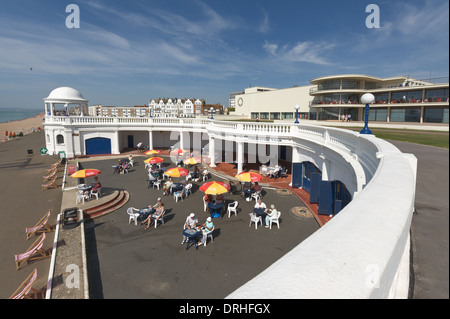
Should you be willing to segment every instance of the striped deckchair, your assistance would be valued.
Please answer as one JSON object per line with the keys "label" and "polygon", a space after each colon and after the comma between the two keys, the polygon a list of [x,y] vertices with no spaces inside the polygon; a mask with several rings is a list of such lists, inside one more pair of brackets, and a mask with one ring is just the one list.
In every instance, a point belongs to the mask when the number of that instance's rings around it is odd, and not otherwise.
{"label": "striped deckchair", "polygon": [[[37,269],[34,269],[32,273],[28,276],[16,290],[9,298],[10,299],[32,299],[37,298],[37,297],[39,293],[37,290],[32,287],[35,282],[37,279]],[[29,292],[32,291],[32,293]]]}
{"label": "striped deckchair", "polygon": [[28,228],[25,229],[27,240],[33,236],[36,232],[49,232],[54,230],[48,223],[49,218],[51,214],[49,210],[38,222],[35,226]]}
{"label": "striped deckchair", "polygon": [[51,255],[51,250],[46,250],[42,249],[46,236],[43,232],[39,237],[24,253],[15,255],[16,270],[18,270],[26,263],[24,262],[38,260],[50,257]]}
{"label": "striped deckchair", "polygon": [[55,188],[59,186],[56,184],[56,180],[57,176],[55,176],[45,184],[40,185],[42,186],[42,191],[46,190],[50,188]]}

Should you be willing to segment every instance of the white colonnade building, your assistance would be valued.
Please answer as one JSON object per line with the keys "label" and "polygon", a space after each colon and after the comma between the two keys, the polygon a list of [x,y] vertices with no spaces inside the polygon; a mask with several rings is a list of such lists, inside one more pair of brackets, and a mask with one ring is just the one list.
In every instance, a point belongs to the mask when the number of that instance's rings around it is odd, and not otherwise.
{"label": "white colonnade building", "polygon": [[[212,168],[220,161],[236,161],[239,172],[243,170],[244,157],[249,162],[284,161],[292,177],[291,187],[303,188],[318,202],[319,213],[334,215],[333,219],[259,275],[231,294],[229,298],[348,298],[407,298],[409,283],[409,232],[414,206],[417,160],[410,154],[404,154],[391,144],[372,135],[359,134],[348,130],[301,124],[220,121],[194,118],[112,117],[86,116],[84,109],[88,102],[75,89],[60,88],[53,91],[45,101],[46,105],[45,130],[47,148],[52,155],[63,151],[67,157],[96,154],[120,154],[121,150],[142,142],[150,148],[167,148],[172,147],[186,149],[204,155]],[[76,103],[82,108],[78,116],[57,116],[53,110],[55,103],[69,104]],[[331,197],[337,186],[345,191],[337,197]],[[367,272],[370,266],[376,267],[376,276]]]}

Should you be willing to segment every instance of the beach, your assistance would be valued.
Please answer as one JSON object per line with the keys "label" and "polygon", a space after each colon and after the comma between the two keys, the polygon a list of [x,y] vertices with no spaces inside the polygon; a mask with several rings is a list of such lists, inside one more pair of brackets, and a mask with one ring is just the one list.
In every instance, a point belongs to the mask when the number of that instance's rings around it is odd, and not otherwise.
{"label": "beach", "polygon": [[39,127],[43,130],[43,123],[44,113],[41,113],[33,117],[21,120],[13,121],[4,123],[0,123],[0,127],[1,141],[4,142],[6,141],[5,136],[5,131],[11,132],[15,132],[16,136],[21,132],[25,135],[32,133],[33,128],[37,129]]}

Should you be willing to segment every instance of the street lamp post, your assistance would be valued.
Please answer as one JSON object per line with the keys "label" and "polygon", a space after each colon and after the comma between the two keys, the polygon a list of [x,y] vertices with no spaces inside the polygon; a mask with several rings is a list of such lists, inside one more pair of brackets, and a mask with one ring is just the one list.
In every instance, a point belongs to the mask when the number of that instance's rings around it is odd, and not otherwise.
{"label": "street lamp post", "polygon": [[210,109],[211,118],[209,119],[213,120],[214,119],[213,116],[214,109],[212,106]]}
{"label": "street lamp post", "polygon": [[299,124],[298,117],[299,119],[299,113],[298,111],[300,107],[299,105],[295,105],[296,113],[296,119],[294,123],[295,124]]}
{"label": "street lamp post", "polygon": [[364,127],[360,132],[360,134],[372,134],[372,133],[368,126],[369,110],[369,104],[373,103],[375,100],[375,99],[374,95],[370,93],[365,93],[361,98],[361,103],[366,104],[365,107],[365,122]]}

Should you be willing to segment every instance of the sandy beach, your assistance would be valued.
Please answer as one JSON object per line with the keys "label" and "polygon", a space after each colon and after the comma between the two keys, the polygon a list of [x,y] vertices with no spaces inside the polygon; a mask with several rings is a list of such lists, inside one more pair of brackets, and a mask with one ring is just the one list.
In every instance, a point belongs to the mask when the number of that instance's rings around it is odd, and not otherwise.
{"label": "sandy beach", "polygon": [[39,127],[43,130],[43,121],[44,113],[37,114],[37,116],[21,120],[4,123],[0,123],[0,132],[1,136],[0,141],[4,142],[8,139],[5,139],[5,131],[11,132],[15,132],[17,136],[21,131],[25,135],[32,133],[33,128],[37,129]]}

